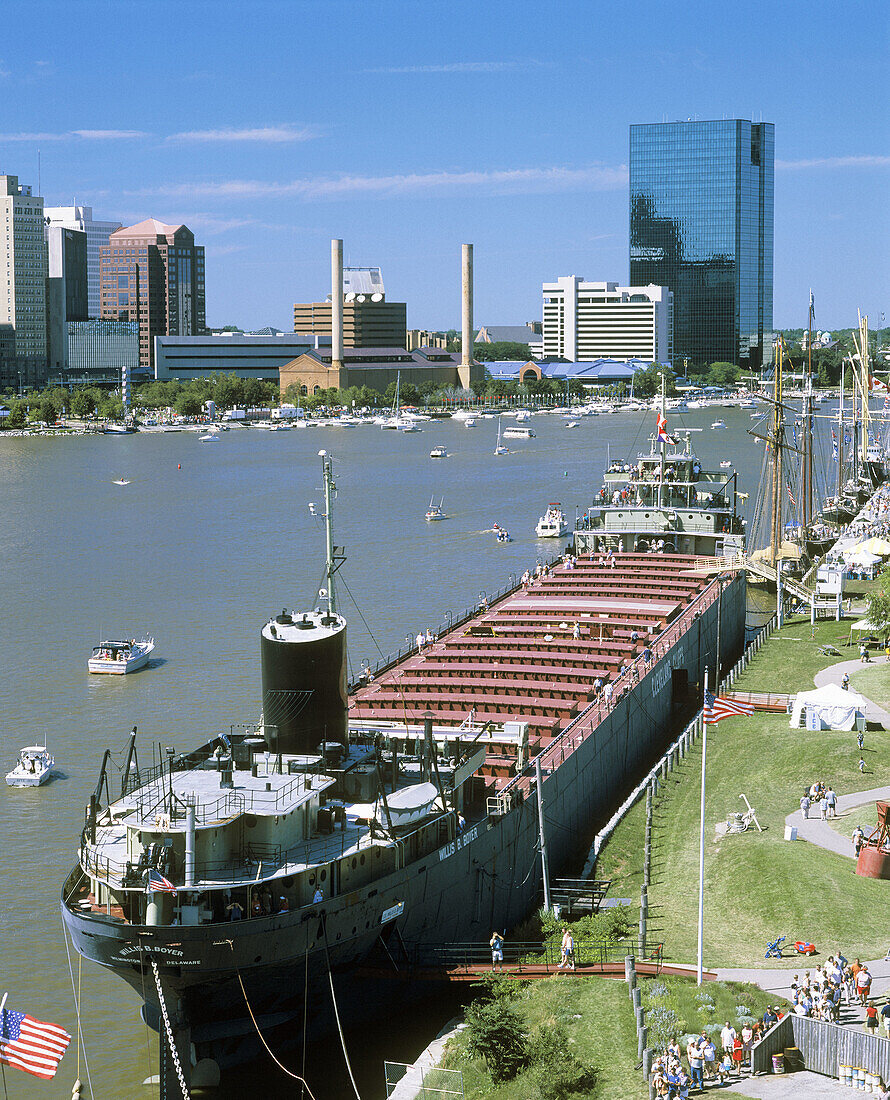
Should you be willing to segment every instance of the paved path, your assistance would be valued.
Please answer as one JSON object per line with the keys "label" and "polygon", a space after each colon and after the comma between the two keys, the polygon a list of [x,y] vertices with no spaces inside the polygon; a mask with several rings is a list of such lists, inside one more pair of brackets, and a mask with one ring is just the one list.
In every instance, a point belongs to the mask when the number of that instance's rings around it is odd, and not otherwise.
{"label": "paved path", "polygon": [[[854,851],[851,838],[835,831],[828,822],[820,820],[818,808],[811,808],[809,818],[805,819],[799,809],[786,816],[785,821],[786,825],[797,827],[799,838],[843,856],[854,858]],[[890,800],[890,785],[868,790],[838,796],[837,807],[838,813],[842,815],[851,810],[878,800]]]}
{"label": "paved path", "polygon": [[801,1100],[802,1096],[809,1100],[840,1100],[844,1098],[850,1099],[853,1090],[840,1084],[838,1080],[807,1071],[784,1075],[768,1075],[746,1078],[727,1086],[712,1086],[714,1093],[733,1095],[738,1094],[763,1100]]}

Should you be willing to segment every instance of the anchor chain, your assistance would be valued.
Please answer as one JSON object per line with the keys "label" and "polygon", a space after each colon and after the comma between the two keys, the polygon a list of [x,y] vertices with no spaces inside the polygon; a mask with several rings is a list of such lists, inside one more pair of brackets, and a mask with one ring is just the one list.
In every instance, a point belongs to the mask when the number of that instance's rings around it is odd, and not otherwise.
{"label": "anchor chain", "polygon": [[159,1002],[166,1035],[173,1062],[181,1088],[183,1100],[190,1100],[190,1095],[186,1083],[179,1056],[178,1050],[174,1039],[164,998],[157,964],[154,959],[149,959],[152,968],[159,997]]}

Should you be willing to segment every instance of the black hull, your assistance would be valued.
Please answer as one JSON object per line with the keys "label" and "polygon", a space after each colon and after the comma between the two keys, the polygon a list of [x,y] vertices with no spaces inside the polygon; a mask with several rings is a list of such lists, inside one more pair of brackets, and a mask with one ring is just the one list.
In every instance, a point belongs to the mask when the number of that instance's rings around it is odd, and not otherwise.
{"label": "black hull", "polygon": [[[499,817],[487,817],[429,855],[350,894],[286,914],[197,927],[138,927],[110,918],[73,911],[62,901],[63,920],[78,952],[121,975],[141,996],[148,993],[150,1019],[158,1005],[150,961],[157,962],[167,1005],[189,1029],[199,1057],[211,1057],[224,1067],[251,1056],[254,1036],[238,976],[243,980],[252,1011],[261,1022],[294,1035],[302,1029],[304,987],[308,985],[311,1034],[324,1027],[330,1002],[329,965],[336,989],[354,981],[356,969],[387,939],[396,960],[398,939],[412,948],[452,942],[487,942],[493,929],[511,929],[534,909],[542,892],[534,796]],[[558,874],[586,853],[591,839],[670,741],[674,709],[687,702],[687,685],[701,684],[705,667],[714,668],[718,647],[718,607],[713,584],[701,598],[700,611],[640,680],[586,736],[552,761],[543,783],[551,874]],[[744,645],[745,579],[742,573],[727,583],[721,599],[719,649],[723,665],[736,661]],[[359,1001],[363,1012],[371,1012],[372,987],[365,986]],[[76,869],[65,889],[69,890],[80,872]]]}

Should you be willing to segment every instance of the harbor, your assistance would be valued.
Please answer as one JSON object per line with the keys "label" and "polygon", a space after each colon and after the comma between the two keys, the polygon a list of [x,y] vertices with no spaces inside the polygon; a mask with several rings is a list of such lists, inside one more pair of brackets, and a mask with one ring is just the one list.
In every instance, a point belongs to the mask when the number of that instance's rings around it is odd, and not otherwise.
{"label": "harbor", "polygon": [[[41,593],[38,578],[52,575],[59,546],[52,533],[60,524],[70,535],[79,531],[83,553],[67,567],[68,587],[45,592],[46,612],[76,620],[84,633],[83,654],[98,638],[118,629],[133,636],[150,628],[159,645],[149,667],[123,680],[87,677],[84,660],[72,660],[53,691],[41,690],[47,709],[41,721],[56,751],[58,779],[42,792],[53,798],[24,807],[33,824],[22,841],[22,867],[42,853],[41,837],[76,835],[103,748],[124,743],[126,730],[136,724],[160,749],[175,737],[178,750],[189,731],[225,730],[236,718],[255,719],[258,709],[257,607],[309,603],[321,581],[318,564],[308,576],[306,563],[318,562],[319,528],[305,503],[322,499],[316,451],[321,435],[301,432],[281,437],[231,432],[221,448],[181,450],[182,437],[130,436],[119,440],[5,441],[7,463],[17,447],[39,447],[6,468],[20,475],[27,465],[50,479],[83,492],[87,478],[95,500],[107,493],[107,531],[86,522],[90,510],[73,507],[64,513],[32,512],[22,492],[16,532],[32,532],[19,545],[18,571],[29,568],[29,598]],[[558,418],[536,417],[536,437],[491,478],[490,441],[447,424],[437,425],[437,437],[448,442],[450,483],[474,485],[473,495],[447,492],[454,505],[444,538],[432,537],[423,517],[430,492],[437,491],[422,436],[399,437],[367,429],[335,436],[341,474],[337,508],[350,560],[346,578],[376,636],[376,645],[355,614],[350,617],[352,676],[413,641],[415,628],[443,632],[469,607],[496,600],[497,592],[552,556],[552,547],[534,537],[534,524],[557,485],[567,513],[580,514],[596,494],[607,457],[632,430],[642,451],[654,417],[648,412],[585,422],[567,451]],[[113,1020],[94,1058],[99,1067],[113,1054],[123,1019],[134,1018],[128,1043],[121,1043],[119,1061],[129,1059],[140,1031],[133,1003],[96,967],[82,975],[101,995],[91,1007],[94,1018]],[[396,462],[403,485],[401,493],[379,497],[374,518],[366,515],[350,469],[381,482]],[[742,413],[721,436],[720,454],[738,454],[739,478],[756,476],[744,463],[751,450]],[[9,666],[34,692],[39,669],[34,655],[18,647],[5,654]],[[102,476],[109,444],[117,448],[117,473],[123,448],[131,484],[121,488]],[[59,945],[44,938],[32,946],[46,973],[64,974]],[[490,535],[494,515],[514,531],[514,543],[497,545]],[[3,700],[11,724],[32,722],[12,695]],[[166,533],[170,515],[176,516],[182,535],[173,546]],[[396,573],[380,572],[380,563],[395,555],[405,566]],[[381,506],[400,538],[387,537],[378,520]],[[471,574],[478,592],[456,580],[444,585],[440,578]],[[127,555],[101,552],[127,538],[131,545]],[[287,553],[259,553],[258,547],[278,545],[287,542]],[[29,928],[20,923],[15,931],[27,953]],[[134,613],[121,623],[121,590]],[[296,502],[293,469],[301,470],[302,487]],[[22,810],[6,798],[4,814]],[[698,447],[707,460],[709,438]],[[71,782],[79,784],[80,794],[68,794]],[[134,546],[133,530],[146,532]],[[213,504],[225,492],[226,508]],[[204,559],[213,548],[213,569]],[[39,485],[26,485],[40,499]]]}

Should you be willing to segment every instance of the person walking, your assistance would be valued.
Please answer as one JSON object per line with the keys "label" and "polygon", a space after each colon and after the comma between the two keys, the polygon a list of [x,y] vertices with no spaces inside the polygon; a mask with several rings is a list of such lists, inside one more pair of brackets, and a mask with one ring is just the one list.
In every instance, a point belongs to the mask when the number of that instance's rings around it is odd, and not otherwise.
{"label": "person walking", "polygon": [[845,672],[842,679],[841,685],[843,690],[849,690],[849,685],[850,681],[849,674]]}
{"label": "person walking", "polygon": [[826,797],[828,805],[828,817],[836,818],[837,796],[830,784],[826,793]]}
{"label": "person walking", "polygon": [[572,934],[567,927],[564,927],[561,948],[561,961],[559,967],[573,970],[575,970],[574,950],[574,942]]}
{"label": "person walking", "polygon": [[872,982],[872,977],[868,969],[867,963],[859,971],[856,976],[856,990],[861,1006],[867,1006],[868,996]]}
{"label": "person walking", "polygon": [[808,819],[809,811],[811,804],[810,798],[808,793],[805,793],[800,800],[800,806],[802,817],[804,820]]}
{"label": "person walking", "polygon": [[690,1069],[691,1087],[703,1090],[703,1057],[699,1046],[699,1042],[696,1037],[692,1037],[687,1046],[687,1057]]}
{"label": "person walking", "polygon": [[877,1033],[878,1021],[878,1011],[874,1003],[866,1005],[866,1011],[864,1023],[864,1028],[868,1034],[874,1035]]}

